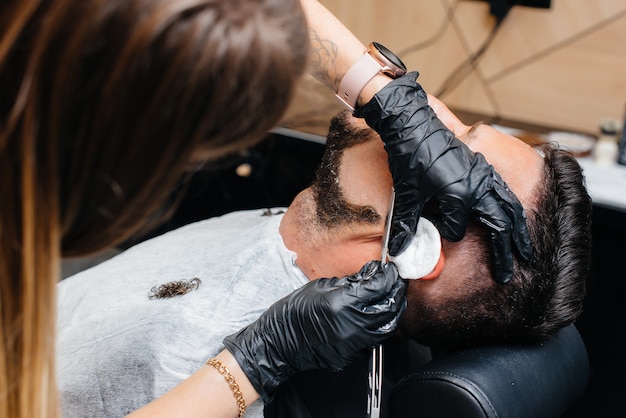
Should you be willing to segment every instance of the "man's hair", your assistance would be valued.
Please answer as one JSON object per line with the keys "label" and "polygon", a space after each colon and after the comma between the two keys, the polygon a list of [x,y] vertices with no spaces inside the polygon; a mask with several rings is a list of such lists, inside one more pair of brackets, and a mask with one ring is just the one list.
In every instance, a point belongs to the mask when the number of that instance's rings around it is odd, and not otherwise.
{"label": "man's hair", "polygon": [[[536,148],[544,155],[543,181],[537,188],[537,202],[534,208],[527,210],[528,224],[534,251],[533,257],[528,263],[517,262],[513,280],[517,290],[503,286],[503,292],[494,292],[501,297],[500,304],[505,305],[511,300],[514,308],[508,316],[502,316],[503,329],[502,333],[507,339],[525,341],[537,339],[543,340],[552,335],[559,329],[575,321],[581,311],[591,264],[591,220],[592,210],[591,199],[587,191],[582,170],[575,158],[552,144],[544,144]],[[512,329],[510,338],[504,329]]]}
{"label": "man's hair", "polygon": [[[524,262],[516,254],[513,278],[506,284],[500,284],[493,280],[490,269],[492,256],[486,231],[477,223],[470,223],[465,237],[466,243],[463,259],[467,259],[467,278],[458,289],[452,289],[440,299],[430,299],[433,303],[417,303],[408,310],[399,327],[403,333],[425,344],[442,349],[451,349],[489,343],[531,343],[543,341],[576,319],[581,311],[591,260],[591,200],[587,192],[582,171],[574,157],[550,144],[543,144],[535,148],[545,156],[543,179],[534,191],[534,203],[532,208],[526,208],[529,230],[534,250],[531,260]],[[369,128],[357,128],[346,119],[347,115],[343,113],[333,119],[329,131],[327,151],[316,178],[328,179],[322,187],[339,187],[336,176],[342,152],[353,145],[378,138]],[[319,219],[325,221],[326,226],[343,221],[337,219],[332,222],[326,219],[342,218],[340,209],[350,204],[324,201],[330,197],[318,183],[313,186]],[[423,217],[437,216],[428,204]],[[332,192],[337,194],[336,199],[341,198],[341,192]],[[353,213],[359,208],[351,208]]]}
{"label": "man's hair", "polygon": [[0,417],[56,417],[58,409],[54,365],[55,292],[61,255],[85,255],[122,242],[163,213],[163,205],[193,153],[202,145],[211,159],[248,146],[263,137],[284,112],[305,69],[309,48],[308,26],[299,0],[3,0],[0,4],[0,197],[0,307]]}

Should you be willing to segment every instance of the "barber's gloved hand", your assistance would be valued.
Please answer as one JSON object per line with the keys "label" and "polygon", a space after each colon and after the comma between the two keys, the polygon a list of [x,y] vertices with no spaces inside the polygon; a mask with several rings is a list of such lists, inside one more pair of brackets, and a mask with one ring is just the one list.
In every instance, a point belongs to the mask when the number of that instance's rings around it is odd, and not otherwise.
{"label": "barber's gloved hand", "polygon": [[406,307],[405,284],[399,277],[395,266],[391,263],[383,265],[378,261],[371,261],[364,266],[358,274],[341,278],[321,279],[312,281],[275,303],[256,321],[234,334],[224,338],[224,345],[234,356],[265,403],[271,401],[273,391],[296,372],[317,369],[340,370],[371,348],[388,338],[395,331],[399,319]]}
{"label": "barber's gloved hand", "polygon": [[355,116],[365,118],[368,125],[378,132],[385,144],[396,193],[391,239],[389,246],[391,255],[400,254],[406,247],[415,233],[419,219],[425,204],[431,199],[435,199],[441,211],[441,218],[434,221],[443,237],[451,241],[459,241],[464,235],[468,221],[474,218],[490,229],[493,255],[493,275],[498,282],[505,283],[512,277],[513,267],[512,243],[517,249],[521,257],[528,261],[532,254],[532,249],[522,205],[492,166],[488,164],[481,153],[474,153],[443,124],[429,105],[427,95],[416,81],[418,73],[412,72],[393,81],[377,93],[371,101],[355,112]]}

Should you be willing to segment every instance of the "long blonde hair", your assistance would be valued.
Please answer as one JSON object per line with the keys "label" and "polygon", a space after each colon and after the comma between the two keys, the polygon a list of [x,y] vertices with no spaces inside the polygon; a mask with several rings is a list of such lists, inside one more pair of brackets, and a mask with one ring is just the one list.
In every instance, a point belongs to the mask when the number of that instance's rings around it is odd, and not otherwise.
{"label": "long blonde hair", "polygon": [[307,25],[298,0],[6,0],[0,6],[0,197],[0,382],[0,417],[23,418],[56,417],[59,409],[55,379],[55,292],[61,256],[88,254],[121,242],[162,211],[162,205],[193,152],[203,147],[209,157],[216,157],[255,143],[280,119],[305,68],[308,45]]}

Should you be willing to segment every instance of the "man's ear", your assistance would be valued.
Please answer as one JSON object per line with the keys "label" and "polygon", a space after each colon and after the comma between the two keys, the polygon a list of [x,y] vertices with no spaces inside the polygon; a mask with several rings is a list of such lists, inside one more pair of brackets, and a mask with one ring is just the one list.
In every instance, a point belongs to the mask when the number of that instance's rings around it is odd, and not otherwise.
{"label": "man's ear", "polygon": [[452,113],[448,107],[436,97],[428,94],[428,103],[435,112],[438,118],[443,122],[445,126],[453,132],[457,137],[461,136],[467,132],[470,127],[466,125],[459,120],[454,113]]}

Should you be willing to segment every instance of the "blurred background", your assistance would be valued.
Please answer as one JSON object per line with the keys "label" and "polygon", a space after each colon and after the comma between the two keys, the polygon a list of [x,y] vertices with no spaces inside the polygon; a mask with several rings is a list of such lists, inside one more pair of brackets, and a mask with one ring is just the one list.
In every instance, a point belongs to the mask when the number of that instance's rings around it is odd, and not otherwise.
{"label": "blurred background", "polygon": [[[364,44],[377,40],[400,56],[409,69],[420,71],[419,81],[428,93],[436,95],[454,110],[473,114],[484,121],[507,124],[519,122],[544,128],[596,134],[600,120],[607,117],[622,120],[626,106],[626,1],[621,0],[386,0],[321,0]],[[305,79],[299,96],[284,121],[284,125],[324,134],[327,119],[339,106],[328,91],[309,79]]]}

